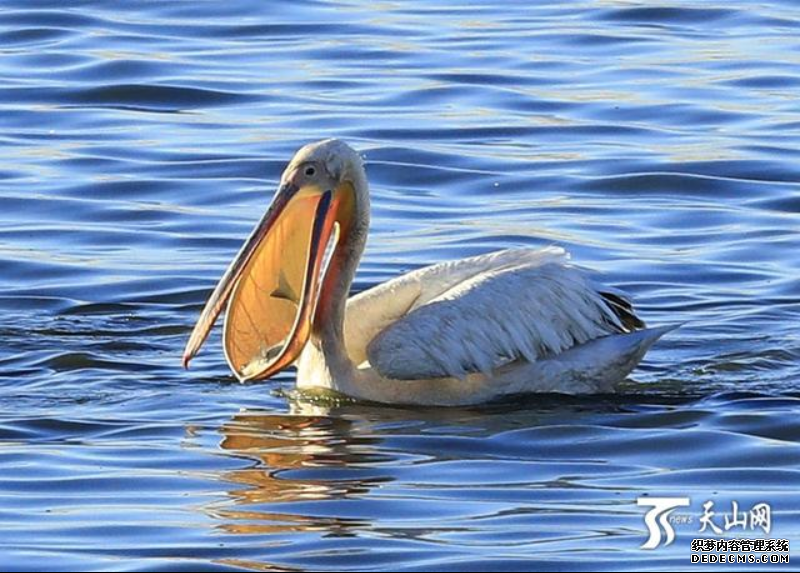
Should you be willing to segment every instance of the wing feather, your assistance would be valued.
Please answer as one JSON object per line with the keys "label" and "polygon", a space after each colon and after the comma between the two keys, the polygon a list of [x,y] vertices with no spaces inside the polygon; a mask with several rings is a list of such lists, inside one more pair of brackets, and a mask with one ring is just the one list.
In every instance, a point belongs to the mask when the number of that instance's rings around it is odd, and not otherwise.
{"label": "wing feather", "polygon": [[[368,344],[366,351],[369,362],[384,377],[403,380],[455,377],[462,378],[472,372],[488,373],[502,365],[517,360],[532,362],[602,336],[627,331],[642,323],[635,315],[629,301],[622,293],[599,286],[591,280],[586,272],[567,263],[567,255],[563,250],[554,248],[537,251],[525,250],[511,257],[512,251],[501,251],[495,265],[481,265],[470,274],[463,263],[459,270],[459,280],[449,282],[438,276],[439,283],[447,282],[447,287],[430,297],[418,296],[407,314],[383,328]],[[419,291],[425,293],[424,276]]]}
{"label": "wing feather", "polygon": [[526,248],[502,250],[453,261],[447,261],[417,269],[357,294],[348,300],[344,328],[345,340],[348,354],[357,365],[367,360],[367,345],[382,331],[414,310],[427,304],[450,289],[482,273],[523,264],[543,264],[547,262],[566,261],[569,255],[561,247],[549,247],[542,249]]}

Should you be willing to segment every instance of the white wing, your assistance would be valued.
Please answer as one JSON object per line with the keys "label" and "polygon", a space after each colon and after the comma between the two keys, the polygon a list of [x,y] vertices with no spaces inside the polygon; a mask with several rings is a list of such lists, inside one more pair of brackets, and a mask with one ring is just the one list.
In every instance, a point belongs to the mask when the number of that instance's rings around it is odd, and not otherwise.
{"label": "white wing", "polygon": [[495,269],[524,264],[542,264],[548,261],[561,261],[568,256],[563,249],[552,247],[544,249],[525,248],[504,250],[453,261],[447,261],[415,270],[378,285],[351,298],[347,302],[344,330],[346,347],[350,358],[357,365],[367,360],[367,345],[382,331],[412,311],[428,303],[457,285],[478,275]]}
{"label": "white wing", "polygon": [[[394,281],[399,302],[365,330],[378,330],[366,346],[366,355],[371,365],[385,378],[413,380],[446,377],[462,377],[471,372],[480,371],[487,374],[503,364],[517,360],[535,361],[599,337],[644,326],[633,314],[630,305],[621,293],[598,286],[581,270],[567,264],[568,255],[562,248],[526,249],[506,251],[422,269]],[[362,312],[370,305],[362,301]]]}
{"label": "white wing", "polygon": [[377,334],[413,310],[427,303],[457,285],[477,275],[494,269],[547,259],[560,260],[566,256],[565,250],[557,248],[542,249],[509,249],[453,261],[448,261],[424,267],[400,276],[358,294],[348,300],[344,326],[345,342],[350,359],[358,365],[367,360],[367,346]]}

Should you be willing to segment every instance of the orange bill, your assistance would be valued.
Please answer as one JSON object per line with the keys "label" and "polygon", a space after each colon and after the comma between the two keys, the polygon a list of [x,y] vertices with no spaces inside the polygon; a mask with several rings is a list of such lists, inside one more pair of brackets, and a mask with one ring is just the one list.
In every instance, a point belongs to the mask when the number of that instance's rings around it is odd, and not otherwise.
{"label": "orange bill", "polygon": [[272,204],[216,287],[199,318],[185,350],[183,360],[186,367],[206,339],[217,317],[227,302],[228,306],[224,329],[224,348],[227,361],[238,378],[243,381],[267,378],[292,364],[299,355],[309,338],[319,291],[324,256],[335,229],[335,210],[332,205],[332,191],[283,185]]}

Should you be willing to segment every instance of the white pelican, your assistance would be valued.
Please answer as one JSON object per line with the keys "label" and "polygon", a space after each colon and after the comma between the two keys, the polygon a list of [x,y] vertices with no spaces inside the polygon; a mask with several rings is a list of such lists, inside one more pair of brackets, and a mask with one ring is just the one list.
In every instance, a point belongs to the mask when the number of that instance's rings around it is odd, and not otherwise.
{"label": "white pelican", "polygon": [[369,196],[367,179],[361,156],[341,140],[330,139],[301,147],[284,171],[279,188],[269,208],[212,293],[188,341],[183,358],[184,367],[195,356],[227,302],[223,349],[230,367],[240,381],[262,380],[296,363],[297,385],[300,390],[325,389],[372,402],[415,405],[470,405],[515,394],[536,392],[585,393],[609,392],[634,369],[650,346],[673,327],[646,328],[623,293],[597,284],[581,270],[567,263],[568,254],[560,248],[506,250],[421,268],[349,298],[349,291],[368,236]]}

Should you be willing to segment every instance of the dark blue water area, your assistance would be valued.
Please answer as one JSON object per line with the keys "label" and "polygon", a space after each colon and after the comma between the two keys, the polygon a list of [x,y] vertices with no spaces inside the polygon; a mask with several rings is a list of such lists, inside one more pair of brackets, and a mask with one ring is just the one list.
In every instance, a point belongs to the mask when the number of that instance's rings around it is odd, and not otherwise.
{"label": "dark blue water area", "polygon": [[[3,570],[506,571],[510,570],[686,570],[703,503],[713,501],[719,513],[767,502],[772,507],[772,536],[800,544],[800,79],[800,10],[793,0],[732,1],[394,2],[321,1],[133,2],[5,0],[0,5],[0,559]],[[345,138],[366,156],[373,206],[371,235],[355,286],[358,291],[420,266],[506,247],[562,245],[582,264],[633,295],[641,314],[651,324],[686,322],[656,346],[616,396],[536,397],[471,409],[412,409],[292,401],[292,371],[267,382],[240,386],[227,371],[216,331],[190,371],[180,369],[180,354],[205,297],[269,201],[286,160],[303,143],[331,136]],[[691,501],[672,545],[648,551],[641,496],[689,496]],[[765,532],[732,530],[727,537],[765,537]]]}

